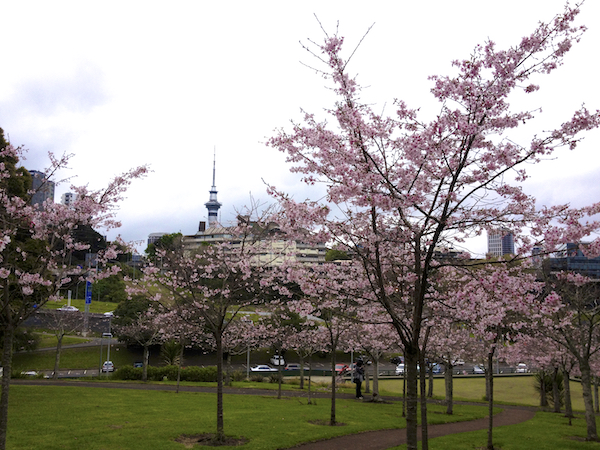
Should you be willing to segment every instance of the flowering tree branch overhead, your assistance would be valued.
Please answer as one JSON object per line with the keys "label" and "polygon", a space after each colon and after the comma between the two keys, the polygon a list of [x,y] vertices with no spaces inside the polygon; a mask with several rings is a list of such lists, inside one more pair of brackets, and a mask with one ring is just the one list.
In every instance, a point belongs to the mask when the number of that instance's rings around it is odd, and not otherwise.
{"label": "flowering tree branch overhead", "polygon": [[[84,277],[91,281],[112,275],[118,267],[99,273],[93,270],[85,272],[70,265],[71,252],[88,249],[88,245],[78,240],[75,231],[80,226],[109,229],[119,226],[115,218],[116,205],[129,185],[133,180],[144,176],[149,169],[144,165],[114,178],[105,189],[94,191],[84,188],[75,189],[81,196],[69,207],[46,200],[42,205],[31,205],[31,178],[26,170],[16,167],[24,152],[6,142],[0,128],[0,324],[4,330],[2,394],[0,401],[0,449],[5,448],[9,390],[12,359],[12,341],[16,327],[49,300],[58,298],[58,291],[75,277]],[[47,174],[54,174],[68,163],[68,156],[57,158],[50,155],[51,167],[47,170]],[[103,250],[98,257],[105,261],[116,258],[120,246],[114,245]]]}
{"label": "flowering tree branch overhead", "polygon": [[580,39],[585,28],[572,24],[580,9],[568,6],[549,23],[541,23],[533,33],[511,48],[499,50],[492,41],[477,47],[467,60],[453,62],[457,74],[450,76],[434,76],[431,93],[441,105],[439,113],[430,120],[419,120],[418,111],[397,100],[395,116],[382,116],[360,100],[361,86],[348,72],[348,62],[342,55],[344,39],[336,35],[328,36],[314,51],[325,64],[325,72],[338,99],[326,112],[333,121],[319,121],[314,114],[305,113],[301,123],[294,123],[292,131],[280,130],[267,144],[286,153],[293,172],[302,173],[307,184],[324,183],[327,189],[326,202],[314,201],[298,202],[273,187],[268,190],[283,206],[287,219],[281,223],[289,229],[300,228],[319,231],[321,240],[328,240],[350,250],[360,263],[376,299],[387,312],[405,350],[408,369],[408,449],[416,448],[417,363],[423,316],[430,290],[430,278],[441,264],[434,257],[440,246],[455,248],[469,238],[498,227],[506,228],[517,238],[522,255],[536,244],[544,244],[548,250],[566,239],[576,242],[598,229],[599,223],[589,218],[600,211],[600,203],[577,209],[564,205],[536,209],[534,198],[524,192],[519,184],[527,178],[526,165],[548,157],[559,147],[576,148],[583,132],[599,127],[600,113],[582,107],[553,130],[533,136],[528,143],[518,144],[510,138],[512,132],[535,117],[536,111],[514,111],[509,104],[514,91],[532,93],[538,90],[531,78],[550,73],[562,64],[566,53]]}

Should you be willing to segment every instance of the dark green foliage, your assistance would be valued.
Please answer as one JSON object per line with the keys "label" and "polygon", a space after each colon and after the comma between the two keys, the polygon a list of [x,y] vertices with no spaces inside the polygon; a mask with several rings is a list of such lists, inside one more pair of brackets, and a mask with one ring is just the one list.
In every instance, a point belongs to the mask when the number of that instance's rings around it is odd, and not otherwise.
{"label": "dark green foliage", "polygon": [[[36,350],[39,344],[40,340],[39,334],[35,333],[28,329],[22,328],[17,328],[14,336],[13,347],[14,351],[31,351]],[[4,340],[4,329],[0,328],[0,350],[2,349]]]}
{"label": "dark green foliage", "polygon": [[[548,402],[551,406],[554,406],[553,387],[553,380],[554,372],[540,371],[534,374],[534,387],[538,394],[542,395],[542,385],[544,386],[546,398]],[[564,403],[564,391],[563,374],[559,371],[557,374],[557,380],[559,393],[560,403],[561,408]]]}
{"label": "dark green foliage", "polygon": [[179,363],[181,356],[182,344],[174,340],[169,340],[162,344],[160,353],[163,364],[170,365],[177,366]]}
{"label": "dark green foliage", "polygon": [[[6,191],[8,195],[21,197],[23,199],[28,199],[28,191],[32,185],[32,178],[28,171],[22,167],[17,168],[18,158],[0,157],[0,162],[4,164],[6,169],[10,175],[8,178],[4,178],[0,180],[0,188]],[[4,149],[8,144],[5,138],[3,129],[0,127],[0,151]]]}
{"label": "dark green foliage", "polygon": [[334,249],[329,249],[326,254],[325,259],[327,261],[345,260],[349,260],[350,258],[346,252],[340,250]]}
{"label": "dark green foliage", "polygon": [[156,263],[156,254],[157,250],[174,250],[181,244],[183,235],[181,233],[173,233],[162,236],[157,242],[149,244],[145,251],[146,254],[149,260]]}
{"label": "dark green foliage", "polygon": [[[217,370],[215,366],[201,367],[195,366],[191,366],[181,369],[181,381],[200,382],[217,382]],[[148,366],[148,381],[161,381],[165,380],[172,381],[177,381],[178,366],[169,365],[160,367]],[[112,376],[113,379],[122,380],[142,380],[142,368],[136,368],[129,366],[125,366],[115,371]]]}
{"label": "dark green foliage", "polygon": [[128,297],[125,290],[126,286],[121,274],[120,273],[97,281],[92,286],[93,300],[118,303],[124,302]]}

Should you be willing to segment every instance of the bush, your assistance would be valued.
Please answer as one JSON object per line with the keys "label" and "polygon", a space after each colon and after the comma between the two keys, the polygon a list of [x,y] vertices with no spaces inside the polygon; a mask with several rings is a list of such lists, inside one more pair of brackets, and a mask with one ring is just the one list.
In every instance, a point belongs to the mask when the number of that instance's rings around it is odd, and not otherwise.
{"label": "bush", "polygon": [[262,375],[258,374],[254,374],[250,376],[250,381],[255,382],[263,382],[264,379]]}
{"label": "bush", "polygon": [[233,371],[231,375],[233,381],[238,381],[236,382],[243,381],[246,379],[246,372],[241,371],[237,370],[239,371]]}
{"label": "bush", "polygon": [[181,379],[185,381],[202,382],[217,382],[217,370],[216,366],[202,367],[193,366],[182,369]]}
{"label": "bush", "polygon": [[[181,381],[204,382],[217,382],[217,371],[215,366],[204,367],[190,366],[192,367],[182,368],[181,373]],[[147,378],[151,381],[164,381],[162,380],[176,381],[177,377],[178,367],[173,365],[160,367],[152,366],[148,366],[147,371]],[[121,380],[142,380],[143,368],[137,368],[126,366],[116,370],[111,378]]]}
{"label": "bush", "polygon": [[269,383],[278,383],[279,381],[279,374],[273,374],[269,375]]}

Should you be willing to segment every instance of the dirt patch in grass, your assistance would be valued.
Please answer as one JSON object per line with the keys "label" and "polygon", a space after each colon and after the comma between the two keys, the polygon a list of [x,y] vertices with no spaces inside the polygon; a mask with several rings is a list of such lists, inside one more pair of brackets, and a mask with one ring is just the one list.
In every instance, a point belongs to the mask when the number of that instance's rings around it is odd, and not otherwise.
{"label": "dirt patch in grass", "polygon": [[[330,420],[312,420],[308,422],[314,425],[316,425],[331,426]],[[347,425],[345,423],[337,422],[333,425],[336,426],[343,426]]]}
{"label": "dirt patch in grass", "polygon": [[230,437],[225,436],[224,440],[218,441],[216,439],[216,434],[212,433],[202,433],[204,434],[190,435],[182,435],[175,439],[175,441],[182,444],[187,448],[192,448],[197,445],[204,446],[237,446],[244,445],[250,441],[246,438]]}

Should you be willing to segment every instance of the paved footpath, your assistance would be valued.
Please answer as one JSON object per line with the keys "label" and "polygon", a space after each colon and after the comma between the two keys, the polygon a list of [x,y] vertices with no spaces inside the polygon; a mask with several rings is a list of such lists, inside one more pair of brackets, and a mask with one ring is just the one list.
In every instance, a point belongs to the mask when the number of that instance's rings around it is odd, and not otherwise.
{"label": "paved footpath", "polygon": [[[406,443],[406,429],[401,429],[371,431],[302,444],[292,447],[296,450],[329,450],[333,448],[353,448],[363,450],[382,450],[401,445]],[[12,379],[10,384],[71,386],[82,387],[128,389],[163,390],[174,391],[177,387],[173,385],[133,383],[106,383],[81,381]],[[446,435],[488,429],[488,417],[481,419],[428,426],[429,439]],[[494,416],[494,427],[517,424],[532,419],[537,408],[499,405],[503,410]],[[230,394],[238,394],[272,396],[277,395],[277,390],[270,390],[235,388],[225,387],[224,392]],[[216,393],[216,387],[190,386],[181,386],[179,391]],[[287,397],[292,396],[306,396],[306,392],[285,390],[281,394]],[[316,398],[325,398],[330,397],[330,393],[324,392],[316,392],[312,395]],[[350,394],[338,394],[338,398],[355,398]],[[418,435],[420,437],[421,430],[419,426]],[[456,405],[463,402],[455,402]]]}

